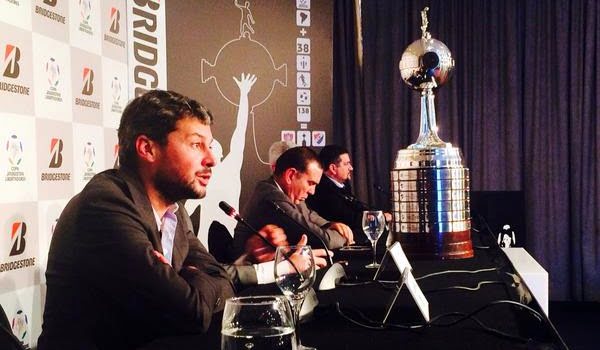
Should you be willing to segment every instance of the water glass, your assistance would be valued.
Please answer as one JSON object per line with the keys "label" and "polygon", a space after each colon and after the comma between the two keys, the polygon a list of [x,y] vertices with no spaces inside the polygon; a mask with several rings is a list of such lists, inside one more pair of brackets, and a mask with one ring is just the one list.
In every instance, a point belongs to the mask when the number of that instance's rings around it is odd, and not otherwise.
{"label": "water glass", "polygon": [[295,334],[293,314],[287,299],[283,296],[250,296],[229,298],[226,302],[223,317],[221,335],[221,350],[269,350],[274,349],[279,350],[296,350],[297,343]]}

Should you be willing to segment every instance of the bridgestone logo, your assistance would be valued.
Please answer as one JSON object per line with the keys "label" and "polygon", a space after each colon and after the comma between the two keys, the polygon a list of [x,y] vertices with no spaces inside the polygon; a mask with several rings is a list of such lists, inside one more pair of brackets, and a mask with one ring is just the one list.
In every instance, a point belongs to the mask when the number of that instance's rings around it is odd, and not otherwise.
{"label": "bridgestone logo", "polygon": [[82,106],[96,109],[100,109],[100,103],[95,101],[84,99],[76,98],[75,100],[75,104],[78,105]]}
{"label": "bridgestone logo", "polygon": [[135,86],[134,92],[135,96],[139,96],[149,90],[159,87],[159,78],[157,69],[158,59],[158,40],[156,32],[158,19],[156,14],[160,7],[160,2],[148,0],[136,0],[132,11],[133,33],[134,40],[133,47],[134,66],[133,71]]}
{"label": "bridgestone logo", "polygon": [[115,45],[120,47],[125,48],[125,41],[115,38],[109,35],[105,34],[104,36],[104,40]]}
{"label": "bridgestone logo", "polygon": [[42,173],[41,176],[41,181],[69,181],[71,178],[71,174],[69,173]]}
{"label": "bridgestone logo", "polygon": [[39,14],[44,17],[46,17],[50,19],[60,23],[65,24],[65,17],[58,14],[52,11],[46,9],[39,6],[36,6],[35,11],[35,13]]}
{"label": "bridgestone logo", "polygon": [[30,88],[28,87],[14,84],[10,84],[5,82],[0,82],[0,90],[18,94],[25,95],[30,95]]}
{"label": "bridgestone logo", "polygon": [[0,272],[2,272],[14,270],[35,266],[35,257],[31,258],[29,258],[0,264]]}

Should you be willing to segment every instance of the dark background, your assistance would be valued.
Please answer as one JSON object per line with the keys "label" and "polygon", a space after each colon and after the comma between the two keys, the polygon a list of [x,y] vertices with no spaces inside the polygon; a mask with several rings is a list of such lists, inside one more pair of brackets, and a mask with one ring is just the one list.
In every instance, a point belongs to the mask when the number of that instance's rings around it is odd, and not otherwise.
{"label": "dark background", "polygon": [[335,141],[347,145],[353,154],[355,166],[355,188],[359,197],[385,207],[389,201],[384,194],[373,189],[374,183],[389,187],[389,171],[396,152],[414,142],[418,134],[419,110],[418,95],[402,82],[398,69],[398,62],[405,48],[420,37],[421,10],[429,5],[429,32],[448,46],[456,62],[454,75],[450,82],[436,92],[437,118],[441,138],[462,149],[466,165],[471,170],[471,190],[476,191],[522,191],[524,204],[522,214],[527,234],[525,248],[549,273],[550,299],[600,301],[600,185],[598,181],[600,170],[600,126],[598,122],[600,83],[600,3],[594,0],[514,0],[498,1],[476,0],[402,0],[362,1],[362,25],[364,60],[361,70],[356,49],[353,0],[337,0],[335,4],[334,37],[334,117]]}

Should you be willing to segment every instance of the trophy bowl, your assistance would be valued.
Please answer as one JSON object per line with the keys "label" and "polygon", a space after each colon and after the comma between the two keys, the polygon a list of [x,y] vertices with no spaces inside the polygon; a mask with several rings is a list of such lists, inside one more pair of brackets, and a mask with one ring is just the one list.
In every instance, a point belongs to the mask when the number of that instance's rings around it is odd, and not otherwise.
{"label": "trophy bowl", "polygon": [[421,91],[427,88],[436,88],[445,84],[450,78],[454,68],[454,60],[451,55],[450,51],[444,43],[438,40],[431,38],[420,38],[409,45],[404,52],[399,63],[399,68],[403,81],[413,89]]}

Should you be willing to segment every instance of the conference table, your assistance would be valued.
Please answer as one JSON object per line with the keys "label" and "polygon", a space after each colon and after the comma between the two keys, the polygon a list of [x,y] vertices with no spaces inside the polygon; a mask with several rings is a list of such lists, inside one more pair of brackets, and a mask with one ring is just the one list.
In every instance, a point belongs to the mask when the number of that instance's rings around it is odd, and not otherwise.
{"label": "conference table", "polygon": [[324,349],[567,349],[566,345],[533,296],[518,276],[503,250],[499,248],[491,235],[473,232],[474,258],[458,260],[411,260],[412,272],[428,301],[431,319],[429,324],[425,323],[416,303],[405,286],[400,291],[385,325],[382,322],[396,292],[397,284],[390,282],[400,280],[400,274],[390,259],[377,279],[385,283],[372,281],[375,271],[363,268],[371,257],[370,252],[344,254],[337,251],[337,260],[347,260],[346,275],[335,289],[317,292],[319,303],[311,319],[300,325],[299,333],[304,344]]}
{"label": "conference table", "polygon": [[[377,281],[373,280],[376,270],[363,267],[372,259],[371,251],[336,251],[334,261],[343,261],[346,276],[341,278],[333,290],[317,290],[325,271],[320,272],[315,287],[318,304],[300,324],[297,330],[303,344],[321,349],[555,349],[567,349],[566,345],[533,296],[518,276],[510,262],[491,235],[473,231],[474,258],[458,260],[410,260],[415,278],[429,303],[430,322],[426,323],[410,293],[405,286],[400,289],[397,299],[392,303],[401,275],[390,258],[378,276]],[[169,348],[219,349],[219,321],[215,320],[208,335],[181,339],[159,341],[146,349],[158,349],[169,343]],[[245,289],[241,295],[281,294],[276,286],[272,284]],[[379,247],[379,260],[385,249],[383,239]],[[392,307],[385,324],[382,323],[387,310]]]}

